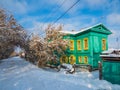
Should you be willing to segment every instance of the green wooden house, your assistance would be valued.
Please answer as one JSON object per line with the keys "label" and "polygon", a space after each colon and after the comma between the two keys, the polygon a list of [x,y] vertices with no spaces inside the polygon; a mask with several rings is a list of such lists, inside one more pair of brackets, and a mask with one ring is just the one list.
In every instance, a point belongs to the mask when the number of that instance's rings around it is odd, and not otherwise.
{"label": "green wooden house", "polygon": [[97,68],[98,66],[98,61],[101,60],[100,55],[101,52],[108,49],[108,35],[112,34],[110,33],[112,32],[108,29],[102,24],[98,24],[91,27],[87,28],[86,28],[76,32],[74,31],[63,31],[61,32],[68,34],[63,38],[68,39],[69,39],[69,47],[66,52],[67,52],[66,54],[60,57],[60,62],[62,63],[79,64],[88,64],[92,66],[92,68]]}

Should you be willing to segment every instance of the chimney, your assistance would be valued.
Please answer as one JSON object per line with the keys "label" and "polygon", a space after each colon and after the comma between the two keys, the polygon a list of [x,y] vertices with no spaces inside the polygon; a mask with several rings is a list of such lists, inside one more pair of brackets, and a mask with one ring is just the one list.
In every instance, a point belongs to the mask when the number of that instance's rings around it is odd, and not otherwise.
{"label": "chimney", "polygon": [[72,30],[73,33],[75,30]]}

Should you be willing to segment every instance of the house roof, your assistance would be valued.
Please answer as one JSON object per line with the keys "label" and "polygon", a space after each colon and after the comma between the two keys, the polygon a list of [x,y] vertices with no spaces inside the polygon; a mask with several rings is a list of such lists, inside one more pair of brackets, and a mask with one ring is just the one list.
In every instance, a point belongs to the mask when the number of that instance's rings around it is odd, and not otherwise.
{"label": "house roof", "polygon": [[120,49],[108,49],[110,50],[103,51],[100,56],[101,58],[102,56],[103,60],[107,60],[116,61],[120,61]]}
{"label": "house roof", "polygon": [[114,51],[119,51],[120,53],[120,49],[108,49],[110,50],[103,51],[102,54],[110,54],[116,52]]}
{"label": "house roof", "polygon": [[[113,33],[102,24],[100,23],[95,25],[94,25],[87,28],[82,29],[79,31],[61,31],[62,33],[74,35],[82,33],[86,31],[92,30],[93,31],[96,31],[97,30],[94,30],[91,29],[99,26],[105,27],[103,28],[107,31],[105,32],[105,30],[104,33],[108,34],[112,34]],[[100,30],[98,31],[98,29],[97,32],[102,32],[104,32],[102,31]]]}

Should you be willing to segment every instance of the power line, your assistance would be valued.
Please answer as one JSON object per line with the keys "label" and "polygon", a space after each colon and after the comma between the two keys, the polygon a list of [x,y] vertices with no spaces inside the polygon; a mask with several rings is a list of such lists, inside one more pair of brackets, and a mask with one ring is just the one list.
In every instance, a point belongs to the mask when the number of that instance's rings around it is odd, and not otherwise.
{"label": "power line", "polygon": [[[68,0],[64,0],[62,2],[60,2],[60,5],[57,5],[57,8],[54,8],[51,12],[47,17],[44,17],[42,20],[47,21],[51,19],[49,17],[53,16],[53,13],[56,15],[54,12],[57,12],[64,4]],[[42,30],[45,25],[45,23],[43,23],[43,25],[41,27]],[[57,1],[57,4],[59,3],[59,0]],[[46,18],[49,18],[49,19],[46,19]],[[44,19],[45,19],[45,20]],[[44,34],[44,33],[43,34]]]}
{"label": "power line", "polygon": [[70,10],[81,0],[77,0],[73,5],[64,12],[61,16],[56,19],[56,21],[51,25],[53,25],[58,21]]}
{"label": "power line", "polygon": [[[64,4],[67,0],[63,0],[60,4],[61,5],[56,6],[58,7],[56,8],[52,11],[53,12],[49,14],[48,17],[49,19],[44,20],[46,21],[51,19],[49,17],[53,16],[54,17],[52,14],[54,13],[56,15],[54,12],[57,12]],[[58,2],[57,1],[57,3],[58,3]]]}
{"label": "power line", "polygon": [[[64,12],[61,16],[57,18],[53,24],[50,26],[52,26],[58,21],[68,12],[81,0],[77,0],[73,5]],[[45,33],[44,31],[43,33],[39,34],[41,35]]]}

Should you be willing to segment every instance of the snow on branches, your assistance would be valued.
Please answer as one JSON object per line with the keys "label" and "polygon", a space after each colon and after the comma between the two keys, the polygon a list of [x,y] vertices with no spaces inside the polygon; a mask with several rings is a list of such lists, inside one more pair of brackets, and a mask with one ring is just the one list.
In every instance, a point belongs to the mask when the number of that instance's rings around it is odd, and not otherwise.
{"label": "snow on branches", "polygon": [[26,50],[26,59],[34,63],[38,63],[36,64],[40,67],[44,67],[47,63],[47,62],[51,62],[55,64],[57,64],[59,61],[58,55],[60,55],[64,54],[64,53],[68,46],[68,41],[63,39],[63,37],[66,35],[60,32],[62,30],[62,26],[61,25],[57,27],[54,27],[50,25],[49,24],[45,31],[45,38],[43,38],[37,35],[33,35],[31,38],[30,42],[29,43],[29,50]]}
{"label": "snow on branches", "polygon": [[52,27],[54,26],[48,25],[48,26],[45,30],[45,36],[44,38],[39,36],[40,35],[33,35],[29,37],[26,33],[21,25],[20,26],[12,15],[8,13],[4,11],[6,10],[0,9],[0,59],[7,58],[13,53],[15,45],[16,46],[20,46],[23,50],[24,48],[25,55],[25,59],[33,63],[38,65],[39,67],[43,67],[49,62],[53,62],[51,63],[57,64],[59,61],[59,56],[63,54],[65,54],[64,53],[68,46],[68,41],[62,38],[65,36],[65,34],[61,33],[62,29],[62,27],[61,25],[57,27]]}
{"label": "snow on branches", "polygon": [[0,59],[7,58],[11,55],[10,54],[14,51],[14,46],[15,46],[19,45],[24,46],[25,38],[26,38],[26,34],[22,27],[19,25],[13,16],[14,15],[8,14],[10,13],[4,12],[6,11],[0,8]]}

